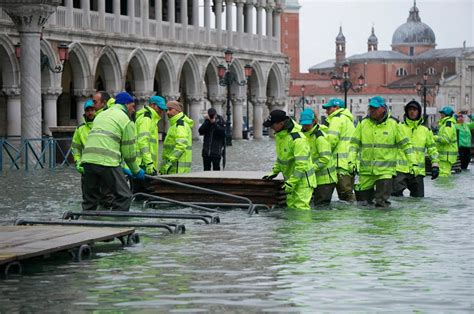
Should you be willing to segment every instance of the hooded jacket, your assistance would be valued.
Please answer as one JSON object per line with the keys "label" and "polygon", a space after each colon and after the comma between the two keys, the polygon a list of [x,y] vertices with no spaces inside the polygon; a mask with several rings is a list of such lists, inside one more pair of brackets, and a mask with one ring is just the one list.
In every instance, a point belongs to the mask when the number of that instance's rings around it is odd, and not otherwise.
{"label": "hooded jacket", "polygon": [[350,111],[345,108],[340,108],[329,115],[326,121],[328,128],[327,134],[330,144],[336,168],[338,173],[347,174],[352,170],[352,165],[354,165],[354,154],[350,152],[351,147],[350,143],[355,129],[353,116]]}
{"label": "hooded jacket", "polygon": [[[169,128],[165,139],[163,145],[162,166],[170,166],[166,174],[177,173],[186,173],[190,172],[192,159],[192,128],[195,122],[181,112],[169,119]],[[159,172],[163,174],[163,170]]]}
{"label": "hooded jacket", "polygon": [[82,152],[85,146],[87,138],[93,125],[93,121],[87,121],[78,126],[75,131],[73,135],[71,146],[71,151],[76,165],[80,164],[81,162],[82,156]]}
{"label": "hooded jacket", "polygon": [[[417,166],[412,169],[415,175],[420,175],[425,176],[425,154],[427,151],[432,163],[439,163],[439,158],[438,153],[432,132],[428,128],[423,125],[423,120],[421,116],[422,109],[420,104],[415,101],[411,101],[405,107],[405,112],[404,121],[400,122],[400,128],[403,135],[409,139],[412,145],[414,157],[416,161]],[[401,148],[398,151],[397,172],[410,173],[410,166],[407,157]],[[418,111],[418,115],[415,120],[408,119],[408,108],[411,106],[415,106]]]}
{"label": "hooded jacket", "polygon": [[457,141],[456,128],[455,127],[456,123],[455,119],[451,116],[446,116],[439,121],[439,129],[438,134],[435,138],[439,155],[439,161],[446,161],[453,164],[457,161],[458,150]]}
{"label": "hooded jacket", "polygon": [[135,113],[135,121],[137,132],[137,151],[138,149],[137,160],[138,164],[144,169],[148,164],[153,163],[155,169],[158,169],[158,165],[159,161],[158,156],[158,123],[161,119],[161,118],[156,111],[148,106],[146,106]]}

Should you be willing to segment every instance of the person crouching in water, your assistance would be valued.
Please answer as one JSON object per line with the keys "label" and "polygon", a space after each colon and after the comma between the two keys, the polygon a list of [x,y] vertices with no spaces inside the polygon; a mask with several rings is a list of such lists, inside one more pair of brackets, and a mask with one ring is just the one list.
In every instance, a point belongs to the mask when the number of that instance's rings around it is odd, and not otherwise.
{"label": "person crouching in water", "polygon": [[272,180],[281,172],[284,178],[284,187],[286,195],[286,203],[288,208],[304,210],[311,210],[310,203],[313,191],[316,186],[316,178],[312,163],[310,148],[309,144],[305,136],[301,131],[301,126],[288,117],[285,111],[279,110],[273,110],[262,125],[265,127],[271,127],[275,132],[275,139],[277,159],[273,166],[271,173],[262,178],[266,180]]}
{"label": "person crouching in water", "polygon": [[325,127],[317,123],[317,119],[312,109],[307,108],[301,113],[299,122],[303,129],[303,133],[307,137],[311,151],[311,157],[313,164],[313,168],[316,174],[317,186],[314,191],[313,202],[315,206],[322,205],[326,205],[330,204],[333,193],[336,187],[337,179],[337,174],[333,157],[331,151],[331,145],[326,134],[322,131]]}

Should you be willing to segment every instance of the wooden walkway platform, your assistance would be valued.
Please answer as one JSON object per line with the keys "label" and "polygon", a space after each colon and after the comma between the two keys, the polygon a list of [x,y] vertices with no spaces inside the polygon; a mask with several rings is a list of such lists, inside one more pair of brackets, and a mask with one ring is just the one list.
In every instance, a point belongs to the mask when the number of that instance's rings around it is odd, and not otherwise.
{"label": "wooden walkway platform", "polygon": [[89,244],[100,241],[111,240],[115,238],[124,237],[133,234],[135,230],[132,228],[76,227],[77,226],[0,226],[0,266],[6,264],[39,256],[44,256],[53,253],[67,250],[77,248],[84,244]]}
{"label": "wooden walkway platform", "polygon": [[[162,176],[164,178],[179,182],[228,193],[249,198],[254,204],[277,205],[284,205],[286,196],[282,188],[283,180],[281,173],[275,180],[269,181],[260,179],[267,173],[258,171],[205,171],[182,174],[170,175]],[[146,184],[147,188],[146,193],[186,202],[208,202],[235,203],[235,199],[231,199],[227,197],[208,193],[153,180],[147,180]]]}

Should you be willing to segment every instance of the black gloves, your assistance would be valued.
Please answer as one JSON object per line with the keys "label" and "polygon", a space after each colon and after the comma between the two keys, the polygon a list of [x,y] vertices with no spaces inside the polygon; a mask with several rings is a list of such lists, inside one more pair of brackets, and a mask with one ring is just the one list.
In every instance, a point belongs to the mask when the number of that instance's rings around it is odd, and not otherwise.
{"label": "black gloves", "polygon": [[266,175],[261,178],[264,180],[271,180],[275,178],[275,176],[276,178],[278,174],[268,174],[270,175]]}
{"label": "black gloves", "polygon": [[436,179],[439,175],[439,167],[435,166],[432,166],[431,173],[431,178],[432,180]]}

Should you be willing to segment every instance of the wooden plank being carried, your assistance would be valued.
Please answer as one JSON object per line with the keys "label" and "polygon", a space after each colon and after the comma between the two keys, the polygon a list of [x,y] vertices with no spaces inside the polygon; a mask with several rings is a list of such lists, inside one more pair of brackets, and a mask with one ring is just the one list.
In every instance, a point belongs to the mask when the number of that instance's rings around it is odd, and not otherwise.
{"label": "wooden plank being carried", "polygon": [[85,244],[108,240],[129,235],[134,233],[134,228],[120,228],[61,226],[0,226],[0,238],[2,241],[0,244],[0,265],[8,263],[17,260],[17,261],[75,248]]}
{"label": "wooden plank being carried", "polygon": [[[286,196],[282,188],[283,180],[281,173],[276,179],[269,181],[261,179],[267,173],[258,171],[204,171],[181,174],[177,174],[162,176],[166,179],[232,194],[249,198],[256,204],[265,204],[270,206],[285,203]],[[227,197],[175,185],[151,179],[147,181],[147,193],[182,201],[193,202],[215,202],[232,203],[236,200]]]}

